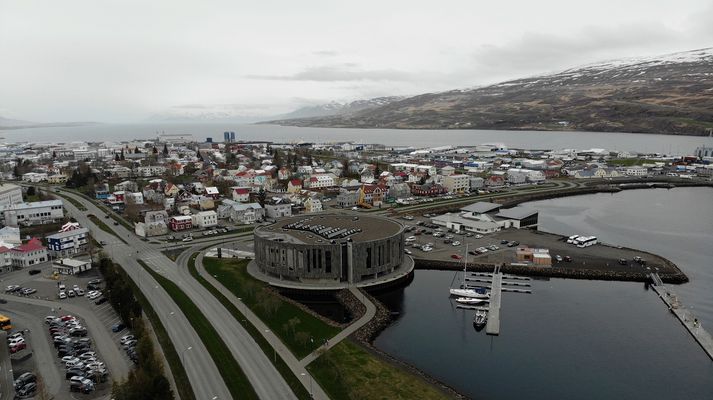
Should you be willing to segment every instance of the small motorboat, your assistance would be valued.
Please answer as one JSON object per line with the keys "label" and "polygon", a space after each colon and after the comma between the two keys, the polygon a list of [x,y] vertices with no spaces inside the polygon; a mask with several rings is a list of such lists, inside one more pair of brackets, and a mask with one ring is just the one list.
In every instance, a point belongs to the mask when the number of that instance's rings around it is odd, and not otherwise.
{"label": "small motorboat", "polygon": [[487,320],[487,311],[483,310],[477,310],[473,322],[476,328],[481,328],[486,324]]}
{"label": "small motorboat", "polygon": [[455,299],[455,301],[461,304],[477,304],[489,301],[487,298],[475,298],[463,297],[459,297]]}
{"label": "small motorboat", "polygon": [[473,288],[450,288],[450,294],[455,296],[473,298],[482,299],[486,300],[490,298],[490,294],[485,290],[481,288],[471,289]]}

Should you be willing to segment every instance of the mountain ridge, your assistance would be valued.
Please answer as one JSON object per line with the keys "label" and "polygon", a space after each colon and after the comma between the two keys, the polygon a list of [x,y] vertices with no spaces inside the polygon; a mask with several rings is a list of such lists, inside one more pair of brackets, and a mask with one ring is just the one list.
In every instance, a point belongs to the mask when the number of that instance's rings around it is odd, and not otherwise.
{"label": "mountain ridge", "polygon": [[515,130],[563,130],[697,135],[709,135],[713,129],[713,47],[650,57],[637,57],[599,62],[566,69],[559,72],[511,80],[487,86],[424,94],[393,101],[386,104],[350,113],[306,118],[280,119],[268,122],[283,125],[329,127],[417,129],[492,129]]}

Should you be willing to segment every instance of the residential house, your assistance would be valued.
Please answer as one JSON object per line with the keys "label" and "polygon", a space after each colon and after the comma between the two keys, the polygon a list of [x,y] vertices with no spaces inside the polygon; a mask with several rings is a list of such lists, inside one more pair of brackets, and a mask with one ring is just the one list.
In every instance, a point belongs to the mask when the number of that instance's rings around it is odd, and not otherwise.
{"label": "residential house", "polygon": [[648,168],[641,166],[629,166],[624,169],[624,175],[631,176],[646,176],[648,173]]}
{"label": "residential house", "polygon": [[220,194],[218,188],[214,186],[210,186],[205,188],[205,195],[206,197],[210,197],[211,199],[216,200],[220,197]]}
{"label": "residential house", "polygon": [[290,179],[291,175],[291,170],[285,167],[283,167],[279,169],[277,174],[278,180],[283,181]]}
{"label": "residential house", "polygon": [[263,220],[265,216],[265,209],[257,203],[242,204],[231,200],[224,200],[222,205],[218,209],[218,217],[222,219],[227,218],[234,222],[244,224],[251,224]]}
{"label": "residential house", "polygon": [[212,227],[218,225],[218,220],[216,211],[202,211],[192,215],[193,221],[193,225],[201,228],[205,228]]}
{"label": "residential house", "polygon": [[490,188],[497,187],[501,187],[505,185],[505,178],[501,175],[491,175],[484,182],[486,187]]}
{"label": "residential house", "polygon": [[101,200],[105,200],[109,197],[110,193],[109,185],[105,183],[101,184],[98,184],[94,186],[95,198]]}
{"label": "residential house", "polygon": [[307,180],[304,182],[309,182],[309,189],[320,189],[325,188],[332,187],[336,185],[336,178],[333,174],[321,174],[313,175]]}
{"label": "residential house", "polygon": [[5,258],[10,260],[10,264],[15,268],[22,267],[26,267],[39,264],[48,260],[48,254],[46,249],[38,238],[32,238],[26,243],[11,249],[0,249],[0,252],[5,253]]}
{"label": "residential house", "polygon": [[411,190],[410,186],[406,183],[400,182],[402,183],[395,183],[390,186],[387,193],[387,196],[394,199],[400,199],[407,198],[411,196]]}
{"label": "residential house", "polygon": [[182,215],[180,216],[174,216],[169,219],[169,228],[173,231],[180,231],[193,228],[193,221],[191,216],[187,215]]}
{"label": "residential house", "polygon": [[161,165],[156,165],[152,166],[142,166],[137,168],[137,175],[144,177],[149,177],[163,175],[166,171],[166,167]]}
{"label": "residential house", "polygon": [[53,175],[49,175],[47,179],[48,183],[53,184],[64,184],[67,182],[68,178],[66,175],[62,174],[57,174]]}
{"label": "residential house", "polygon": [[339,193],[336,198],[336,202],[339,207],[346,208],[350,208],[356,206],[358,202],[359,196],[358,191],[352,191],[341,189]]}
{"label": "residential house", "polygon": [[88,246],[89,236],[89,230],[86,228],[79,227],[50,235],[46,237],[49,253],[54,257],[66,257],[85,252]]}
{"label": "residential house", "polygon": [[323,209],[321,201],[315,197],[310,197],[304,202],[305,212],[308,213],[314,213],[323,211]]}
{"label": "residential house", "polygon": [[116,191],[120,191],[137,192],[138,190],[138,184],[134,181],[128,180],[126,180],[121,182],[114,185],[114,190]]}
{"label": "residential house", "polygon": [[470,190],[470,176],[463,174],[452,174],[443,176],[443,186],[447,189],[449,193],[464,193]]}
{"label": "residential house", "polygon": [[370,184],[363,184],[358,191],[358,204],[362,205],[366,205],[376,207],[380,207],[385,199],[385,188],[378,185]]}
{"label": "residential house", "polygon": [[482,188],[484,185],[484,180],[482,177],[472,176],[470,178],[470,189],[472,190]]}
{"label": "residential house", "polygon": [[164,235],[168,233],[168,226],[169,218],[168,213],[164,210],[160,210],[158,211],[149,211],[145,213],[144,222],[140,222],[135,225],[135,233],[140,236],[145,237]]}
{"label": "residential house", "polygon": [[284,217],[288,217],[292,215],[292,204],[288,201],[283,201],[281,198],[280,200],[265,204],[265,213],[267,217],[274,220],[275,219]]}
{"label": "residential house", "polygon": [[432,183],[418,184],[412,183],[410,186],[412,194],[418,196],[436,196],[447,193],[448,191],[445,187],[441,185],[436,183]]}
{"label": "residential house", "polygon": [[299,193],[302,189],[302,182],[300,179],[294,178],[296,179],[292,179],[288,182],[287,191],[289,193]]}
{"label": "residential house", "polygon": [[31,173],[26,173],[22,175],[22,181],[27,182],[36,183],[44,181],[47,181],[48,177],[48,173],[41,173],[29,172]]}
{"label": "residential house", "polygon": [[250,194],[251,192],[250,188],[242,187],[231,187],[232,198],[233,200],[238,202],[245,203],[250,201]]}

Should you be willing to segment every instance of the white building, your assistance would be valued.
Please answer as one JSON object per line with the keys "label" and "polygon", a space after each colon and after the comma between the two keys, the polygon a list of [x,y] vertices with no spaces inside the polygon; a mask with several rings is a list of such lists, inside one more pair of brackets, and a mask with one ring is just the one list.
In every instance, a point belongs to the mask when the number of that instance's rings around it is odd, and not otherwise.
{"label": "white building", "polygon": [[25,182],[29,182],[36,183],[44,181],[47,181],[48,177],[48,173],[39,173],[31,172],[22,175],[22,180]]}
{"label": "white building", "polygon": [[0,248],[0,253],[3,258],[3,264],[9,263],[13,268],[26,267],[38,264],[48,260],[47,250],[38,238],[33,238],[26,243],[11,249],[4,248]]}
{"label": "white building", "polygon": [[470,176],[463,174],[453,174],[451,175],[443,176],[442,181],[442,185],[451,193],[463,193],[470,190]]}
{"label": "white building", "polygon": [[65,275],[72,275],[87,271],[91,269],[91,262],[87,260],[79,260],[68,258],[65,258],[57,260],[53,263],[53,271]]}
{"label": "white building", "polygon": [[22,224],[27,226],[40,224],[51,223],[64,218],[63,204],[61,200],[51,200],[45,201],[15,204],[8,206],[2,209],[6,226],[11,226],[16,227]]}
{"label": "white building", "polygon": [[193,221],[193,226],[204,228],[212,227],[218,224],[217,212],[210,210],[212,211],[202,211],[192,215]]}
{"label": "white building", "polygon": [[305,212],[309,213],[313,213],[320,212],[323,210],[322,204],[320,200],[313,197],[309,197],[304,203],[305,208]]}
{"label": "white building", "polygon": [[285,217],[288,217],[292,215],[292,204],[288,201],[283,202],[281,201],[276,203],[266,204],[265,207],[265,213],[267,217],[273,219]]}
{"label": "white building", "polygon": [[0,208],[10,205],[14,204],[23,203],[22,191],[20,187],[16,185],[12,184],[0,184]]}
{"label": "white building", "polygon": [[166,172],[166,168],[163,166],[142,166],[137,168],[137,174],[143,177],[147,177],[158,176],[163,174]]}
{"label": "white building", "polygon": [[648,174],[648,170],[646,167],[640,166],[629,166],[624,169],[624,174],[628,176],[645,176]]}
{"label": "white building", "polygon": [[309,188],[312,189],[326,188],[331,187],[336,185],[335,177],[331,174],[318,174],[316,175],[312,175],[307,182],[309,182]]}

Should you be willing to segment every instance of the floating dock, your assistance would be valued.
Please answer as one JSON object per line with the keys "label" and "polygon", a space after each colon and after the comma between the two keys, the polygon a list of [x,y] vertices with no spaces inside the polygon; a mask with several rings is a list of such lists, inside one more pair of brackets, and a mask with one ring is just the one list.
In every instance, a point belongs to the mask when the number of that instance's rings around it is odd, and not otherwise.
{"label": "floating dock", "polygon": [[500,312],[502,288],[502,274],[498,265],[493,274],[490,297],[490,304],[486,327],[486,333],[489,335],[499,335],[500,329]]}
{"label": "floating dock", "polygon": [[[517,286],[526,287],[530,287],[531,285],[530,283],[526,282],[516,282],[502,280],[502,285]],[[478,278],[466,278],[465,280],[469,282],[473,282],[486,283],[492,284],[492,278],[490,279]]]}
{"label": "floating dock", "polygon": [[711,359],[713,359],[713,337],[702,327],[700,323],[691,312],[683,307],[678,300],[676,295],[664,285],[658,273],[654,272],[650,274],[652,283],[651,287],[668,307],[671,312],[675,315]]}

